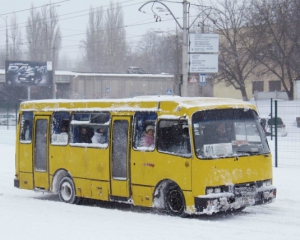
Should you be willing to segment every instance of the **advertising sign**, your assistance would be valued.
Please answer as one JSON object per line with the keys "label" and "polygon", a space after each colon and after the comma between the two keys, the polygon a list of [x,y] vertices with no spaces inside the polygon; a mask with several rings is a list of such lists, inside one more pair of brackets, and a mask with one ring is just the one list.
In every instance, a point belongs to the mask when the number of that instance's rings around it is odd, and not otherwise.
{"label": "advertising sign", "polygon": [[193,73],[217,73],[218,71],[218,55],[216,54],[191,54],[190,57],[190,72]]}
{"label": "advertising sign", "polygon": [[193,53],[215,53],[219,52],[219,35],[217,34],[199,34],[195,33],[197,34],[190,34],[190,52]]}
{"label": "advertising sign", "polygon": [[47,86],[52,85],[52,71],[48,71],[47,68],[47,62],[22,61],[6,61],[5,64],[6,86],[30,86],[34,85],[43,86]]}

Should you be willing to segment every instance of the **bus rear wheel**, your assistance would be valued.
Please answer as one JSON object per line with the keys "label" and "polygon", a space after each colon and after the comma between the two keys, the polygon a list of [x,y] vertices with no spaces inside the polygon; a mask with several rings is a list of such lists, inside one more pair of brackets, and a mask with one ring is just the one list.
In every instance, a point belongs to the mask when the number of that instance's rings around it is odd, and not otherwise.
{"label": "bus rear wheel", "polygon": [[59,184],[59,197],[62,202],[73,204],[79,204],[82,198],[76,197],[76,194],[75,189],[73,181],[70,177],[66,176],[67,177],[62,178]]}
{"label": "bus rear wheel", "polygon": [[176,184],[172,183],[171,183],[167,185],[164,191],[165,209],[167,212],[169,214],[173,216],[186,217],[187,215],[185,212],[185,201],[184,196],[181,190]]}

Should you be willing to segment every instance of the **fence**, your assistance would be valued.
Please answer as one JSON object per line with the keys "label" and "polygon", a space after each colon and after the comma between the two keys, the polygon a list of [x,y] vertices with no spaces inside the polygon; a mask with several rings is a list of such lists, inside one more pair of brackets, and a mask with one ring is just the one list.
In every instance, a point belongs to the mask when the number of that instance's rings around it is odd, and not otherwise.
{"label": "fence", "polygon": [[[0,102],[0,117],[1,117],[0,121],[0,125],[5,125],[5,128],[9,129],[17,127],[16,126],[18,113],[19,103],[12,101],[2,101],[4,102]],[[9,115],[11,115],[12,113],[15,117],[16,116],[14,121],[9,120]],[[3,127],[2,128],[3,130]]]}
{"label": "fence", "polygon": [[282,119],[286,129],[287,135],[283,137],[279,131],[277,139],[271,136],[267,137],[273,156],[273,163],[275,167],[277,166],[282,167],[286,166],[293,167],[300,167],[300,158],[297,156],[300,156],[300,124],[299,120],[300,114],[300,101],[292,101],[276,100],[277,104],[275,104],[275,101],[271,99],[272,100],[267,100],[257,101],[253,103],[258,107],[259,113],[261,117],[268,117],[272,111],[272,116],[275,117],[275,105],[277,105],[277,116]]}

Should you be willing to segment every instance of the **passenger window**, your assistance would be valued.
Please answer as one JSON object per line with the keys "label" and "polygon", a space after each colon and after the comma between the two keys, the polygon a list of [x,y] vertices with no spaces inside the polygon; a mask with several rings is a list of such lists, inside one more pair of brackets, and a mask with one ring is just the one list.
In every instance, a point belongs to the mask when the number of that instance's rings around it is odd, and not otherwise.
{"label": "passenger window", "polygon": [[87,143],[89,147],[99,147],[104,148],[108,147],[109,134],[110,116],[109,112],[94,112],[92,113],[73,113],[72,117],[70,134],[71,132],[71,137],[70,141],[72,146],[82,146],[80,145],[86,146]]}
{"label": "passenger window", "polygon": [[23,112],[21,118],[20,125],[20,142],[31,142],[32,138],[32,130],[33,116],[33,112]]}
{"label": "passenger window", "polygon": [[52,117],[52,123],[51,140],[51,144],[54,145],[64,145],[68,144],[69,132],[70,113],[68,112],[55,112]]}
{"label": "passenger window", "polygon": [[181,156],[190,157],[191,155],[191,151],[190,136],[189,132],[188,123],[186,120],[182,121],[183,120],[160,120],[157,130],[157,141],[158,151]]}
{"label": "passenger window", "polygon": [[154,112],[137,112],[134,117],[134,149],[139,150],[153,150],[155,147],[156,126],[157,114]]}

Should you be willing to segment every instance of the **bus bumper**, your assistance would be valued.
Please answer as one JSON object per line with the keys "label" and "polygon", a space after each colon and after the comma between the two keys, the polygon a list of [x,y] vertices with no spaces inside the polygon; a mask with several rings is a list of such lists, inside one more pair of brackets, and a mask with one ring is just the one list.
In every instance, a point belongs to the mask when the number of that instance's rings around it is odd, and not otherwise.
{"label": "bus bumper", "polygon": [[20,187],[20,183],[18,179],[14,179],[14,187],[19,188]]}
{"label": "bus bumper", "polygon": [[237,194],[228,192],[220,193],[215,193],[206,195],[202,195],[195,197],[194,202],[195,200],[195,208],[196,214],[210,214],[219,212],[223,212],[242,209],[248,206],[260,205],[263,204],[270,203],[274,201],[276,197],[276,188],[273,186],[269,186],[267,187],[263,187],[259,188],[254,192],[249,192],[242,194]]}

